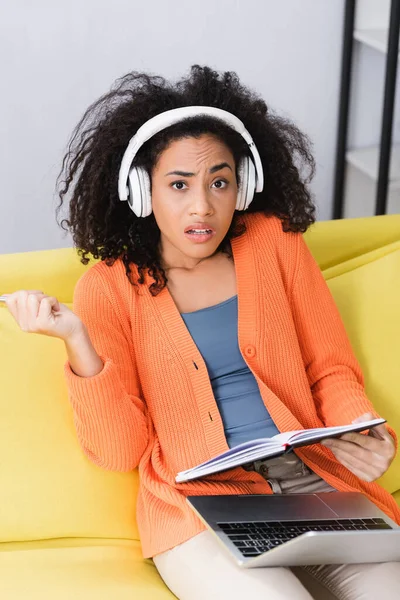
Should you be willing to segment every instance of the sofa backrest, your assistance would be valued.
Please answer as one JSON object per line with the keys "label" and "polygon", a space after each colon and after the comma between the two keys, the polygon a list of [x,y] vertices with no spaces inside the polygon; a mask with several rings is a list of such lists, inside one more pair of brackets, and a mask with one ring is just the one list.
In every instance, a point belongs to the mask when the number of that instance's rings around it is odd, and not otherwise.
{"label": "sofa backrest", "polygon": [[[138,538],[135,509],[138,481],[137,471],[130,473],[112,473],[101,469],[90,462],[80,449],[76,436],[63,373],[63,365],[67,358],[63,342],[53,338],[22,332],[12,318],[5,306],[0,304],[0,542],[65,537]],[[400,387],[397,375],[400,333],[400,215],[348,221],[331,221],[318,223],[307,232],[306,240],[315,257],[327,268],[324,273],[340,310],[352,343],[366,376],[367,392],[379,412],[400,432]],[[95,261],[83,266],[74,248],[0,255],[0,294],[20,289],[40,289],[71,307],[74,287],[78,279]],[[381,482],[392,492],[400,489],[400,463],[398,459]],[[341,238],[344,247],[339,247]]]}

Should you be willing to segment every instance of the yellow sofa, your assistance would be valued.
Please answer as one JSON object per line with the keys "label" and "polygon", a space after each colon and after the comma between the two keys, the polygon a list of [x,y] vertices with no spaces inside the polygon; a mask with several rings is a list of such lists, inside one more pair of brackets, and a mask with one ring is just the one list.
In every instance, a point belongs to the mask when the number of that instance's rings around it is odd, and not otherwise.
{"label": "yellow sofa", "polygon": [[[138,473],[108,473],[90,463],[78,447],[63,372],[66,356],[62,340],[21,332],[4,305],[0,306],[0,600],[31,599],[84,600],[165,599],[174,597],[165,586],[151,561],[142,558],[135,516]],[[340,310],[354,348],[364,370],[368,394],[379,412],[400,432],[400,384],[398,376],[400,349],[400,214],[360,219],[319,222],[306,233],[306,241],[322,269]],[[75,250],[67,249],[0,255],[0,294],[20,289],[40,289],[72,307],[74,284],[87,268],[80,263]],[[398,457],[381,481],[400,503],[400,460]]]}

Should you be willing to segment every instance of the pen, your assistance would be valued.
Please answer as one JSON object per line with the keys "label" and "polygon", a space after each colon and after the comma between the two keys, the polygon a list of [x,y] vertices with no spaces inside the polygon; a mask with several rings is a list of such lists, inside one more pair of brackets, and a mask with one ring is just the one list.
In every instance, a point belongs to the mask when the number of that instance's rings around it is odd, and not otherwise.
{"label": "pen", "polygon": [[6,296],[2,295],[0,297],[0,302],[6,302]]}

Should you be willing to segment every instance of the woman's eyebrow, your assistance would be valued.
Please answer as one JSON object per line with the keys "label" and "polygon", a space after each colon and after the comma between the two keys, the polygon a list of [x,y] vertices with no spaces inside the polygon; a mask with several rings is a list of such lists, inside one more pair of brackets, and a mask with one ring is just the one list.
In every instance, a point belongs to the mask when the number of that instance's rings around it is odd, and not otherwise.
{"label": "woman's eyebrow", "polygon": [[[224,162],[219,164],[215,165],[208,170],[212,174],[226,167],[230,169],[232,172],[232,169],[228,163]],[[177,171],[168,172],[165,176],[171,175],[175,175],[185,177],[191,177],[195,175],[195,173],[176,170]]]}
{"label": "woman's eyebrow", "polygon": [[222,169],[226,167],[230,169],[232,171],[231,167],[230,166],[227,162],[223,162],[223,163],[218,164],[210,168],[209,171],[210,173],[214,173],[217,171]]}

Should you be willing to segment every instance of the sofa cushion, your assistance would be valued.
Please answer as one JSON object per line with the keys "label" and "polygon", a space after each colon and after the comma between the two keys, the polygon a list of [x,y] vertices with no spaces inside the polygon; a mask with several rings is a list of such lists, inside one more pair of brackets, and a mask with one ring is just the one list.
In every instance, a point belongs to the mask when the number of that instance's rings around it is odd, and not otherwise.
{"label": "sofa cushion", "polygon": [[117,473],[107,472],[92,464],[79,447],[75,430],[63,372],[63,365],[67,358],[64,344],[61,340],[31,333],[22,332],[5,306],[0,304],[0,379],[1,383],[0,414],[0,541],[28,540],[64,537],[102,537],[138,539],[135,516],[137,473]]}
{"label": "sofa cushion", "polygon": [[175,597],[164,584],[152,561],[142,559],[139,542],[119,542],[115,540],[106,545],[70,546],[63,547],[59,544],[20,544],[18,549],[8,550],[9,544],[0,545],[0,597],[4,600],[12,600],[26,598],[30,600],[107,600],[113,599],[124,600],[171,600]]}
{"label": "sofa cushion", "polygon": [[323,221],[319,221],[312,225],[304,235],[306,241],[313,255],[322,270],[344,263],[355,257],[361,256],[400,240],[400,214],[392,214],[369,217]]}
{"label": "sofa cushion", "polygon": [[[356,355],[361,365],[365,378],[366,392],[379,414],[387,420],[400,437],[400,412],[399,405],[400,395],[399,372],[400,340],[400,242],[396,242],[360,256],[325,271],[324,275],[337,304]],[[400,452],[389,470],[378,482],[392,493],[400,489]]]}

